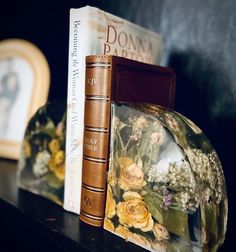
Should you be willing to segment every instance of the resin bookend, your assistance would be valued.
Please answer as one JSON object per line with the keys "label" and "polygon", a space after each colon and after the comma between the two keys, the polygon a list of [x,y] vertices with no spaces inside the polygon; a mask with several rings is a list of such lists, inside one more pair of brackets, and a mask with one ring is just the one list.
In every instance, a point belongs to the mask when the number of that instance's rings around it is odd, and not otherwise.
{"label": "resin bookend", "polygon": [[18,163],[18,186],[24,189],[47,198],[61,205],[63,204],[64,186],[65,160],[65,137],[66,101],[55,101],[50,103],[49,103],[39,109],[29,122],[25,134],[20,159]]}
{"label": "resin bookend", "polygon": [[112,104],[112,117],[110,147],[110,159],[104,228],[123,238],[151,251],[216,251],[224,241],[226,230],[228,207],[225,181],[222,168],[217,155],[209,141],[199,128],[187,118],[178,113],[158,106],[146,105]]}

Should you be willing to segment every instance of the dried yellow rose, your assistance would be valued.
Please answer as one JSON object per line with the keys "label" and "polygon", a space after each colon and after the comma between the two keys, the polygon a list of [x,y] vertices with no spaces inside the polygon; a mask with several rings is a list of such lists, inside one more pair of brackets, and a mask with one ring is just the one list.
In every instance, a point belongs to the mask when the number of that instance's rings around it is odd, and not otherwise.
{"label": "dried yellow rose", "polygon": [[25,139],[23,143],[23,152],[26,158],[29,158],[31,155],[31,146],[28,140]]}
{"label": "dried yellow rose", "polygon": [[116,204],[114,198],[113,200],[113,196],[112,191],[110,186],[108,186],[107,193],[106,206],[106,210],[105,214],[107,218],[112,218],[116,213]]}
{"label": "dried yellow rose", "polygon": [[64,169],[65,165],[62,166],[56,168],[54,172],[56,176],[59,180],[64,181],[65,175],[65,167]]}
{"label": "dried yellow rose", "polygon": [[127,240],[130,232],[128,229],[121,225],[119,225],[115,230],[116,233],[122,237]]}
{"label": "dried yellow rose", "polygon": [[57,153],[60,149],[60,144],[58,140],[57,139],[53,139],[49,142],[48,147],[52,154],[53,154]]}
{"label": "dried yellow rose", "polygon": [[125,201],[136,199],[141,199],[142,201],[142,196],[138,193],[136,192],[128,191],[124,193],[122,197],[124,200]]}
{"label": "dried yellow rose", "polygon": [[121,170],[122,169],[134,163],[133,159],[126,157],[121,157],[118,159],[118,163]]}
{"label": "dried yellow rose", "polygon": [[146,185],[146,181],[144,179],[144,174],[141,168],[135,163],[132,164],[127,166],[122,169],[121,170],[118,182],[119,187],[123,189],[123,190],[140,189],[144,186]]}
{"label": "dried yellow rose", "polygon": [[109,219],[105,217],[104,222],[104,227],[105,229],[110,231],[113,232],[114,230],[115,229],[113,224],[110,219]]}
{"label": "dried yellow rose", "polygon": [[158,223],[156,223],[153,228],[153,232],[155,236],[155,238],[159,241],[169,240],[170,239],[170,235],[167,229],[162,225]]}
{"label": "dried yellow rose", "polygon": [[111,169],[108,173],[108,179],[107,177],[108,183],[109,185],[114,186],[116,185],[117,181],[116,175],[113,169]]}
{"label": "dried yellow rose", "polygon": [[65,176],[65,156],[64,151],[60,150],[60,151],[53,155],[51,159],[48,162],[48,166],[51,171],[55,173],[56,177],[60,180],[63,181]]}
{"label": "dried yellow rose", "polygon": [[65,159],[65,155],[64,151],[61,150],[59,151],[55,154],[55,163],[59,165],[63,163],[64,163]]}
{"label": "dried yellow rose", "polygon": [[147,208],[143,200],[139,198],[135,197],[134,199],[130,199],[130,197],[123,196],[125,197],[122,197],[130,200],[128,200],[123,202],[119,202],[117,206],[117,214],[119,218],[119,220],[122,225],[126,225],[130,227],[138,228],[145,232],[151,231],[154,223],[151,215],[147,209]]}

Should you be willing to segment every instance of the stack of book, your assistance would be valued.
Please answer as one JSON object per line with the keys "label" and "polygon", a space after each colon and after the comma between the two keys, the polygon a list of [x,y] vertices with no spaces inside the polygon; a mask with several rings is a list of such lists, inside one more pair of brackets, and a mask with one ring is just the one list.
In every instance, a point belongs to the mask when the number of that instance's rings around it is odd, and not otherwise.
{"label": "stack of book", "polygon": [[103,226],[106,198],[107,176],[109,165],[111,130],[110,124],[112,120],[111,105],[115,103],[124,102],[140,104],[147,103],[157,104],[166,107],[173,108],[175,95],[175,75],[173,70],[169,68],[158,66],[160,53],[161,38],[159,34],[155,33],[110,14],[96,8],[87,6],[79,9],[71,9],[70,17],[69,61],[66,145],[66,159],[64,205],[64,209],[79,214],[81,220],[91,225],[99,227]]}
{"label": "stack of book", "polygon": [[[69,50],[68,83],[67,115],[66,152],[66,163],[64,209],[80,214],[80,198],[83,155],[84,121],[84,113],[91,113],[85,111],[85,96],[85,57],[88,55],[112,55],[129,58],[133,60],[153,64],[158,64],[159,62],[161,39],[160,35],[138,26],[125,20],[93,7],[87,6],[79,9],[71,9],[70,14],[70,27]],[[105,72],[100,70],[104,74],[95,80],[93,76],[89,77],[90,86],[95,85],[94,81],[105,81],[110,77],[105,75]],[[87,72],[93,72],[91,67]],[[98,116],[101,115],[92,112]]]}

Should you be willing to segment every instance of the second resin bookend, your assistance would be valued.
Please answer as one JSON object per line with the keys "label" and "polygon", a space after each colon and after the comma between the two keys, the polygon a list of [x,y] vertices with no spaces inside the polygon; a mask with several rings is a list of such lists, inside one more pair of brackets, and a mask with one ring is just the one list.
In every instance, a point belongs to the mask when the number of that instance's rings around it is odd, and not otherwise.
{"label": "second resin bookend", "polygon": [[20,159],[18,163],[18,181],[19,187],[47,198],[61,205],[63,204],[64,188],[65,158],[65,136],[66,102],[62,101],[56,101],[47,104],[39,109],[35,115],[31,119],[27,127],[24,138]]}
{"label": "second resin bookend", "polygon": [[198,127],[185,117],[176,112],[158,106],[118,104],[113,103],[112,108],[112,116],[110,148],[110,159],[104,228],[125,239],[152,251],[216,251],[223,242],[225,237],[228,208],[225,181],[222,168],[216,152],[206,137]]}

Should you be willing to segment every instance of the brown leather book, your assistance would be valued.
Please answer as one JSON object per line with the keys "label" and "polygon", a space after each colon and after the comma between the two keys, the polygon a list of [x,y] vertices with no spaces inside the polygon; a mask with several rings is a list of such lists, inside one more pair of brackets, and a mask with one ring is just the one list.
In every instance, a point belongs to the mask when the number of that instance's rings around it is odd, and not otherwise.
{"label": "brown leather book", "polygon": [[102,226],[104,214],[106,192],[106,174],[108,166],[109,146],[110,120],[110,108],[111,102],[149,103],[161,105],[166,107],[173,108],[175,95],[175,75],[173,70],[169,68],[143,63],[120,57],[107,55],[92,55],[86,57],[85,110],[85,118],[83,158],[81,201],[81,206],[80,219],[85,222],[94,226]]}

